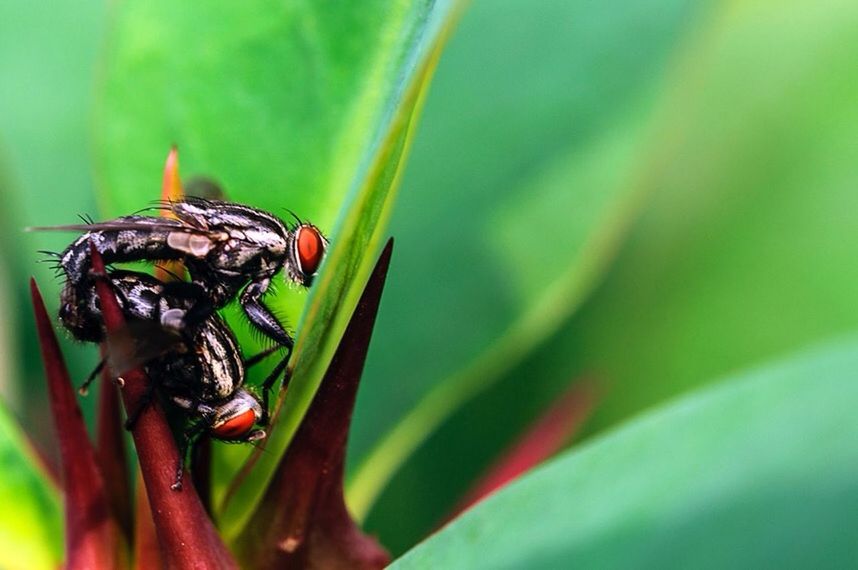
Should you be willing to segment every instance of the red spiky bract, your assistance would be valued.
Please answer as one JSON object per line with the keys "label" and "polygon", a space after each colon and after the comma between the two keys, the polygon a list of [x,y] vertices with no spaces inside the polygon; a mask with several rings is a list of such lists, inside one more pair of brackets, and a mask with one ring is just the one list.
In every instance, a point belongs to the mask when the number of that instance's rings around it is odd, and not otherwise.
{"label": "red spiky bract", "polygon": [[[132,432],[156,530],[162,558],[167,567],[178,569],[205,568],[238,568],[236,563],[218,535],[211,521],[208,517],[189,477],[184,477],[184,487],[179,491],[172,490],[179,453],[163,411],[155,398],[140,414]],[[96,278],[95,283],[107,334],[116,333],[124,327],[124,317],[107,278]],[[124,385],[122,397],[127,415],[138,408],[144,400],[149,380],[141,368],[123,374]],[[105,268],[100,253],[91,243],[92,274],[105,276]]]}
{"label": "red spiky bract", "polygon": [[127,540],[131,540],[132,519],[131,490],[118,391],[112,380],[107,366],[102,370],[102,378],[99,390],[99,399],[97,407],[96,430],[96,453],[98,462],[105,481],[112,510]]}
{"label": "red spiky bract", "polygon": [[47,382],[51,413],[59,443],[65,504],[65,530],[66,552],[65,569],[120,568],[125,567],[125,550],[118,525],[110,508],[107,489],[96,461],[96,455],[90,441],[54,331],[35,280],[31,279],[30,288]]}
{"label": "red spiky bract", "polygon": [[142,476],[138,468],[136,480],[135,517],[134,540],[134,570],[158,570],[165,567],[161,558],[160,549],[145,486]]}
{"label": "red spiky bract", "polygon": [[238,555],[249,566],[259,569],[315,568],[336,569],[382,569],[390,561],[387,552],[372,538],[362,533],[347,512],[343,495],[343,476],[347,436],[356,396],[392,252],[391,239],[381,255],[342,338],[332,361],[307,413],[281,461],[258,507],[238,539]]}

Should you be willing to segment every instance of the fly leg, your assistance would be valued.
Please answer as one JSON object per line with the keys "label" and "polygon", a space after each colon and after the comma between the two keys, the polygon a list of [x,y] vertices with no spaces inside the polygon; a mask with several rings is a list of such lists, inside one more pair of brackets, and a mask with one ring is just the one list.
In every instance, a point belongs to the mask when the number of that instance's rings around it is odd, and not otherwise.
{"label": "fly leg", "polygon": [[[278,378],[285,371],[289,358],[288,353],[275,367],[263,383],[262,406],[262,416],[259,421],[260,425],[264,426],[268,425],[270,418],[269,414],[270,396],[270,392]],[[288,378],[284,376],[283,388],[287,387]]]}
{"label": "fly leg", "polygon": [[244,363],[245,368],[249,368],[253,366],[269,356],[278,350],[282,349],[283,347],[278,345],[274,345],[265,349],[259,353],[245,360]]}
{"label": "fly leg", "polygon": [[[269,424],[269,395],[272,388],[277,379],[284,371],[289,357],[288,353],[275,367],[263,383],[263,398],[262,405],[263,413],[259,423],[264,426]],[[244,365],[246,369],[258,363],[283,347],[278,345],[274,345],[265,349],[261,352],[245,360]]]}
{"label": "fly leg", "polygon": [[191,456],[196,445],[208,426],[208,422],[204,420],[193,424],[184,432],[182,440],[179,450],[179,456],[175,480],[171,487],[172,491],[181,491],[183,484],[184,470],[184,466]]}
{"label": "fly leg", "polygon": [[86,396],[88,392],[90,386],[97,376],[102,370],[106,364],[108,358],[104,357],[100,361],[93,370],[87,377],[78,389],[78,393],[82,396]]}
{"label": "fly leg", "polygon": [[294,344],[291,336],[270,309],[261,302],[261,298],[267,289],[271,279],[267,278],[261,281],[250,283],[241,294],[240,303],[251,324],[267,337],[273,340],[279,345],[287,349],[287,360]]}
{"label": "fly leg", "polygon": [[[276,342],[279,347],[286,348],[286,354],[275,367],[263,383],[263,414],[260,420],[260,425],[267,425],[269,421],[270,392],[275,382],[286,369],[294,343],[293,339],[273,313],[261,302],[261,298],[269,286],[270,279],[265,279],[261,281],[251,283],[245,288],[240,297],[240,302],[244,311],[253,325],[266,336]],[[277,348],[273,348],[251,358],[246,365],[254,364]]]}

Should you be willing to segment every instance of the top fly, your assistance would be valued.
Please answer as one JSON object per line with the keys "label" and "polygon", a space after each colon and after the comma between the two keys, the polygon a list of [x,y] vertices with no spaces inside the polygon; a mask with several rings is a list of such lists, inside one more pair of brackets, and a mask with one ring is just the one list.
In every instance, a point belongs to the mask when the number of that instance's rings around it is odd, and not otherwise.
{"label": "top fly", "polygon": [[164,203],[158,208],[171,211],[175,218],[130,215],[99,223],[50,227],[40,229],[85,231],[59,255],[59,263],[68,278],[61,295],[60,318],[89,295],[91,263],[89,245],[91,241],[101,254],[106,264],[135,261],[181,260],[188,270],[192,286],[182,283],[185,293],[195,297],[198,305],[183,316],[186,325],[202,320],[237,296],[250,323],[266,336],[291,351],[293,339],[279,320],[262,301],[274,275],[284,268],[287,280],[308,288],[315,277],[329,242],[314,225],[296,219],[296,223],[289,225],[274,215],[256,208],[229,202],[187,197],[180,201]]}

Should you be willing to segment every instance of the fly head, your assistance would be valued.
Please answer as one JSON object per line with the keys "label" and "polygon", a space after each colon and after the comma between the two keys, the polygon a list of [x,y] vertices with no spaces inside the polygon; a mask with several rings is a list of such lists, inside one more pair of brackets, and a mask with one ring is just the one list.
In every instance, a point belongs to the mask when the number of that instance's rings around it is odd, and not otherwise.
{"label": "fly head", "polygon": [[310,287],[317,273],[325,254],[329,242],[317,227],[305,222],[299,222],[291,232],[288,257],[285,265],[288,279],[305,287]]}
{"label": "fly head", "polygon": [[257,398],[243,388],[236,391],[230,399],[215,407],[215,413],[209,430],[212,436],[217,439],[230,442],[242,442],[259,440],[265,437],[265,431],[261,429],[254,430],[254,425],[258,423],[262,417],[262,408]]}

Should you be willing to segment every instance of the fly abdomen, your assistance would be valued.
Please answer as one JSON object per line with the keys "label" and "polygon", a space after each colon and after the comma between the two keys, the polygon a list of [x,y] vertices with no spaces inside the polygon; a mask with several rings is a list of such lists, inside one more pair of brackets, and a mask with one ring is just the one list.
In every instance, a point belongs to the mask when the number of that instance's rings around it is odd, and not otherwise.
{"label": "fly abdomen", "polygon": [[245,370],[238,344],[230,329],[222,319],[215,315],[207,319],[194,330],[188,352],[180,355],[169,353],[151,363],[149,367],[151,375],[170,393],[204,403],[217,402],[227,399],[244,384]]}
{"label": "fly abdomen", "polygon": [[90,275],[91,267],[90,242],[99,250],[106,264],[141,259],[179,259],[180,255],[166,245],[167,228],[170,224],[180,226],[178,221],[168,221],[166,227],[163,220],[142,216],[128,216],[116,219],[114,229],[102,229],[85,233],[72,242],[60,256],[60,264],[67,278],[61,293],[60,319],[65,327],[79,340],[98,341],[102,339],[100,321],[93,318],[100,315]]}
{"label": "fly abdomen", "polygon": [[[143,321],[158,321],[161,313],[171,307],[189,307],[193,301],[174,298],[169,300],[165,300],[163,282],[145,273],[113,269],[110,273],[110,279],[119,304],[127,318]],[[91,342],[101,342],[104,338],[104,333],[99,300],[91,281],[76,283],[67,282],[61,293],[60,319],[64,326],[76,339]]]}

